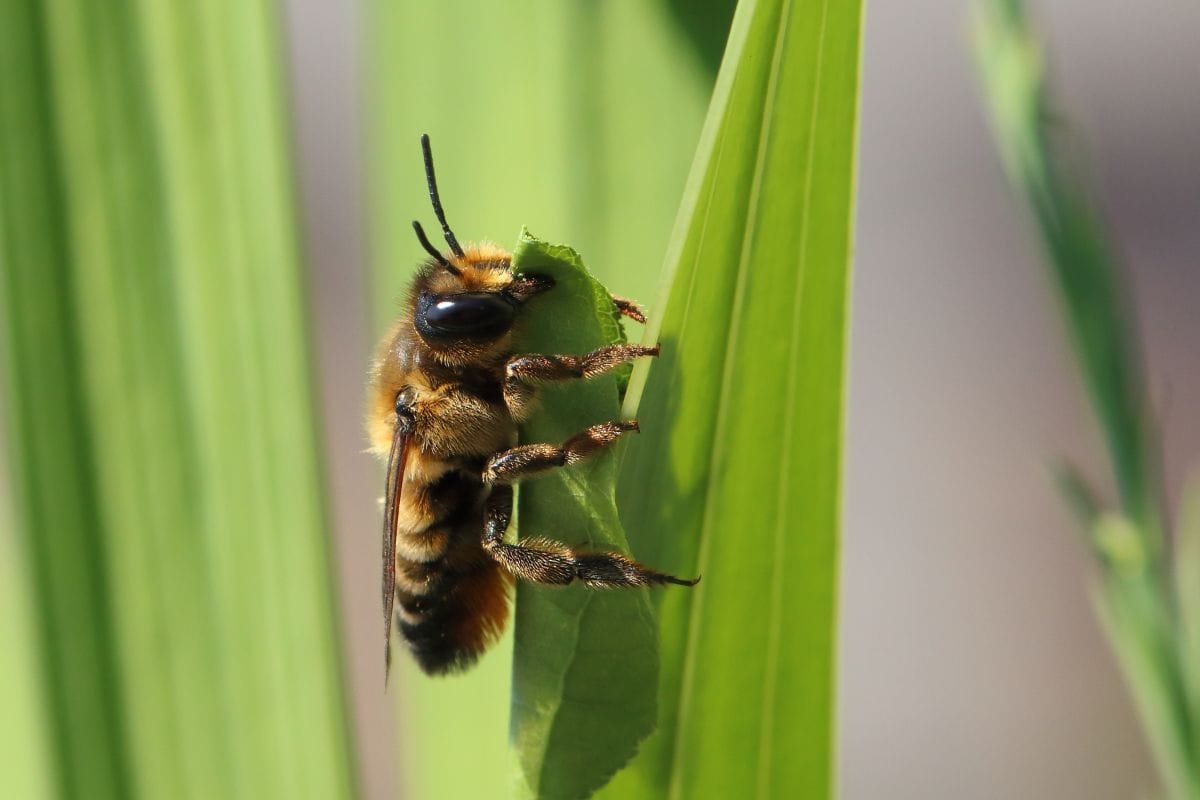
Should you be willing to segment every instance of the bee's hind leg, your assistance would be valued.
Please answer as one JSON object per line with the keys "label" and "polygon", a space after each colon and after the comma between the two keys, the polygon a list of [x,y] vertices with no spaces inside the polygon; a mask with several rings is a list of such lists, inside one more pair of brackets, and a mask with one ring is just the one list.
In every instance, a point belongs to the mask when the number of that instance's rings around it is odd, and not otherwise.
{"label": "bee's hind leg", "polygon": [[482,544],[490,556],[516,577],[539,584],[566,585],[580,581],[594,588],[625,588],[669,584],[693,586],[700,578],[686,580],[648,568],[622,554],[613,552],[578,552],[562,543],[546,539],[528,539],[516,544],[505,543],[503,538],[510,522],[513,503],[513,488],[507,485],[494,486],[486,505]]}
{"label": "bee's hind leg", "polygon": [[490,457],[485,464],[482,474],[484,482],[490,484],[509,484],[538,473],[584,460],[611,444],[625,433],[638,430],[638,422],[634,420],[606,422],[590,426],[569,439],[560,446],[546,443],[522,445],[498,453]]}

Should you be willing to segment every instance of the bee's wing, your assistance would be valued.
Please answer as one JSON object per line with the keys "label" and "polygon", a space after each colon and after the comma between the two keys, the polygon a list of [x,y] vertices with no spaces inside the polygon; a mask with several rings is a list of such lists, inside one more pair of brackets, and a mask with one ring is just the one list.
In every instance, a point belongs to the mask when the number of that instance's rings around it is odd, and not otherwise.
{"label": "bee's wing", "polygon": [[385,629],[385,681],[390,668],[390,639],[395,591],[396,545],[398,512],[404,480],[405,467],[411,436],[397,423],[387,463],[383,536],[383,566],[382,589]]}

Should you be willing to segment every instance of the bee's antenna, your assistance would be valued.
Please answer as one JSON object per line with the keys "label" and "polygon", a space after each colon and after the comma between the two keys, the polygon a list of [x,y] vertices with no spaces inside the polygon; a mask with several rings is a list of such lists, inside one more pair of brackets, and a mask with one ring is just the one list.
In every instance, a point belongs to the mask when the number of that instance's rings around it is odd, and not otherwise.
{"label": "bee's antenna", "polygon": [[440,198],[437,186],[431,151],[430,140],[428,134],[422,134],[421,141],[428,187],[431,201],[436,215],[442,226],[445,239],[452,253],[456,256],[463,257],[464,253],[447,222]]}
{"label": "bee's antenna", "polygon": [[460,270],[448,261],[429,241],[421,225],[418,221],[414,220],[412,224],[417,237],[423,248],[440,264],[456,276],[461,274]]}

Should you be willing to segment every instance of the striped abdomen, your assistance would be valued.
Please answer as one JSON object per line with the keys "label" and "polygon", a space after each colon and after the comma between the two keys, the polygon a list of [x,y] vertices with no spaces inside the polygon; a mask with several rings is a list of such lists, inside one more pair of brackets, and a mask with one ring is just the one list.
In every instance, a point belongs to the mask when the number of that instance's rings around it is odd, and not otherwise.
{"label": "striped abdomen", "polygon": [[407,471],[411,478],[404,487],[396,544],[397,629],[423,670],[429,673],[441,673],[469,667],[500,634],[507,620],[510,577],[482,548],[483,504],[489,489],[476,477],[478,469],[463,471],[415,452]]}

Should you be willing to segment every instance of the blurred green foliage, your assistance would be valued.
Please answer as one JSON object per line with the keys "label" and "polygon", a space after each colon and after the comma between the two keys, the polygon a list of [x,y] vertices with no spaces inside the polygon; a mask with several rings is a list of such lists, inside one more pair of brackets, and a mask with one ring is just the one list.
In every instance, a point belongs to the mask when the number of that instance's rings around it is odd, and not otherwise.
{"label": "blurred green foliage", "polygon": [[[0,726],[0,796],[35,800],[51,796],[52,778],[46,727],[47,721],[41,701],[43,688],[39,679],[38,642],[34,632],[35,611],[32,605],[32,595],[24,560],[18,546],[14,521],[11,517],[12,501],[6,490],[8,481],[7,472],[0,452],[0,642],[6,643],[0,650],[0,718],[7,722]],[[0,435],[0,451],[5,440]]]}
{"label": "blurred green foliage", "polygon": [[1200,594],[1200,552],[1194,508],[1197,501],[1194,489],[1186,498],[1173,544],[1168,532],[1168,516],[1163,507],[1161,479],[1156,466],[1155,437],[1137,345],[1137,329],[1130,292],[1102,220],[1069,167],[1047,91],[1042,48],[1018,0],[990,0],[978,7],[976,30],[977,55],[996,140],[1011,181],[1024,198],[1041,235],[1050,275],[1058,290],[1066,325],[1097,420],[1105,437],[1120,508],[1107,512],[1080,476],[1067,466],[1058,470],[1064,495],[1083,526],[1101,574],[1096,606],[1131,689],[1168,795],[1177,800],[1200,797]]}
{"label": "blurred green foliage", "polygon": [[[353,788],[327,552],[324,503],[314,420],[305,293],[298,256],[276,7],[266,0],[195,4],[6,0],[0,6],[0,307],[3,318],[5,419],[22,563],[30,587],[40,692],[22,707],[47,719],[46,759],[57,796],[86,798],[345,797]],[[42,725],[5,716],[5,724],[35,733]],[[28,672],[13,675],[32,693]]]}

